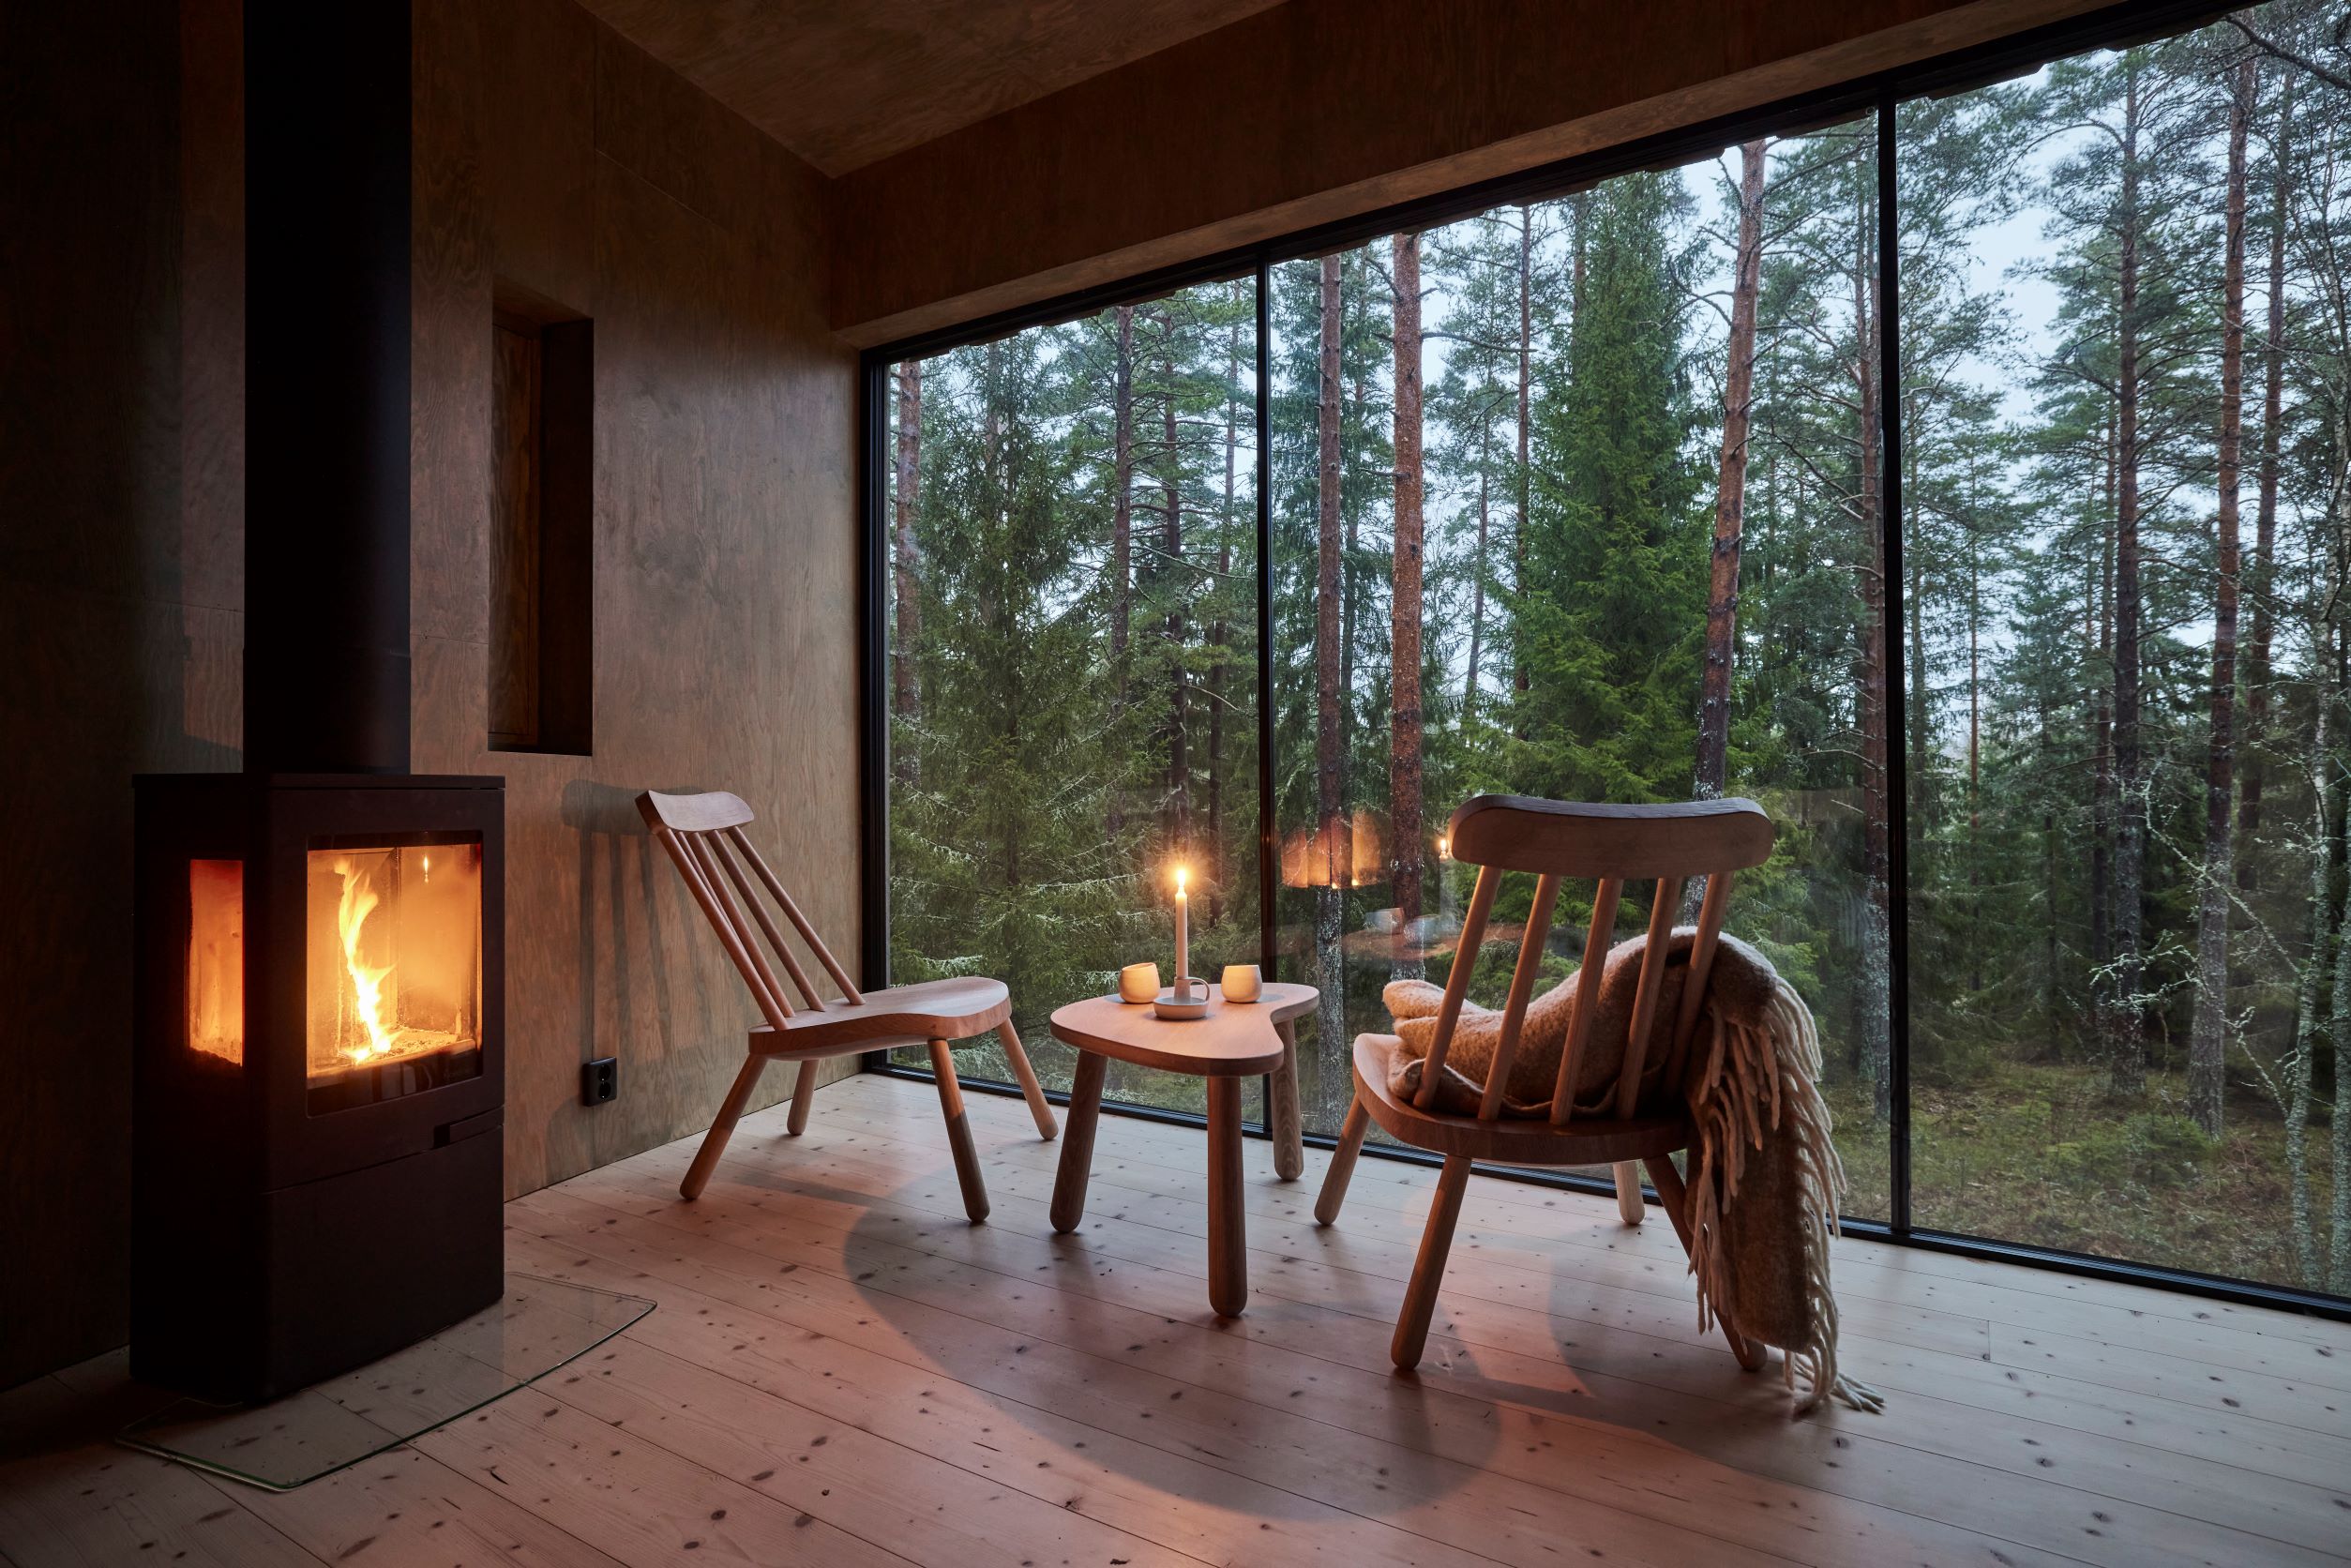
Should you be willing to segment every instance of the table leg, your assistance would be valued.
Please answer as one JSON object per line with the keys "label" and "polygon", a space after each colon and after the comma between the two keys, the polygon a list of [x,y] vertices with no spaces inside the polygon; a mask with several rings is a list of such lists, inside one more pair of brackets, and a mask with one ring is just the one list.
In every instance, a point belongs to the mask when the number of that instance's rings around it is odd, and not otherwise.
{"label": "table leg", "polygon": [[1284,1045],[1283,1060],[1270,1077],[1268,1087],[1268,1119],[1274,1149],[1274,1167],[1277,1177],[1284,1182],[1298,1180],[1304,1169],[1303,1142],[1298,1076],[1298,1052],[1294,1021],[1287,1020],[1275,1025]]}
{"label": "table leg", "polygon": [[1108,1058],[1093,1052],[1079,1050],[1062,1135],[1062,1146],[1050,1209],[1051,1223],[1057,1231],[1066,1233],[1075,1230],[1082,1221]]}
{"label": "table leg", "polygon": [[1247,1299],[1241,1122],[1241,1082],[1237,1078],[1219,1076],[1208,1078],[1208,1205],[1209,1292],[1212,1307],[1222,1317],[1238,1317],[1243,1309]]}

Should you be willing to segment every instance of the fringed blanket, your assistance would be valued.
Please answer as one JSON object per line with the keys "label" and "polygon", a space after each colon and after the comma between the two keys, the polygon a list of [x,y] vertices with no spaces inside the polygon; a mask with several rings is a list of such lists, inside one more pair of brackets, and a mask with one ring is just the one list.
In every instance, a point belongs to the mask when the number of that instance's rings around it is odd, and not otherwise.
{"label": "fringed blanket", "polygon": [[[1812,1016],[1801,999],[1754,947],[1723,935],[1697,1033],[1681,1063],[1671,1061],[1671,1040],[1695,932],[1675,930],[1642,1074],[1637,1108],[1650,1115],[1687,1104],[1699,1139],[1687,1184],[1700,1330],[1709,1329],[1719,1307],[1747,1337],[1780,1347],[1790,1390],[1804,1379],[1798,1415],[1831,1394],[1861,1411],[1881,1409],[1881,1395],[1838,1372],[1838,1312],[1830,1279],[1830,1244],[1846,1183],[1818,1087],[1819,1045]],[[1575,1114],[1609,1118],[1631,1023],[1645,936],[1617,945],[1605,960],[1597,1018],[1575,1064]],[[1504,1093],[1503,1115],[1547,1115],[1575,998],[1573,975],[1530,1004]],[[1474,1117],[1500,1037],[1502,1015],[1465,1003],[1439,1079],[1434,1109]],[[1408,1102],[1419,1090],[1443,993],[1434,984],[1399,981],[1383,992],[1401,1041],[1391,1061],[1390,1090]]]}

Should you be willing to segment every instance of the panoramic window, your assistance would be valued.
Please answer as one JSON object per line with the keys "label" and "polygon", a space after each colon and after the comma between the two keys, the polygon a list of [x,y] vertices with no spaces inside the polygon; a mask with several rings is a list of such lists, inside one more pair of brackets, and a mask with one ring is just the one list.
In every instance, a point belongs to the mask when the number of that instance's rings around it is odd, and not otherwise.
{"label": "panoramic window", "polygon": [[[1875,122],[1865,119],[1797,137],[1762,139],[1677,169],[1625,174],[1561,197],[1273,268],[1271,304],[1273,680],[1282,973],[1320,987],[1321,1011],[1301,1033],[1307,1127],[1334,1134],[1351,1093],[1348,1044],[1357,1032],[1390,1028],[1380,991],[1391,978],[1447,979],[1475,871],[1447,858],[1441,834],[1454,806],[1483,791],[1628,803],[1743,793],[1769,808],[1781,834],[1772,862],[1740,882],[1726,928],[1760,947],[1818,1015],[1853,1213],[1887,1213],[1888,968],[1883,671],[1873,550],[1879,543]],[[1533,884],[1506,882],[1470,993],[1499,1005]],[[1563,891],[1542,985],[1575,971],[1594,890],[1572,883]],[[1638,935],[1650,912],[1629,897],[1616,917],[1621,937]]]}
{"label": "panoramic window", "polygon": [[[1153,957],[1172,976],[1172,871],[1189,870],[1194,972],[1258,959],[1255,285],[1246,279],[1213,283],[892,367],[884,509],[887,573],[884,686],[890,747],[890,957],[897,983],[978,973],[1007,982],[1025,1047],[1048,1088],[1067,1089],[1075,1056],[1046,1030],[1054,1006],[1110,990],[1122,964]],[[1204,1081],[1114,1063],[1107,1094],[1184,1110],[1204,1108]],[[981,1041],[966,1051],[977,1078],[1010,1076],[994,1045]]]}
{"label": "panoramic window", "polygon": [[[1065,1087],[1071,1060],[1043,1029],[1054,1004],[1108,989],[1122,962],[1168,955],[1172,868],[1191,868],[1196,973],[1260,957],[1322,994],[1299,1029],[1305,1130],[1335,1135],[1349,1101],[1352,1036],[1388,1027],[1387,983],[1448,978],[1475,874],[1446,852],[1450,812],[1482,791],[1621,803],[1749,795],[1778,827],[1771,861],[1740,880],[1725,928],[1758,948],[1814,1011],[1853,1218],[2314,1291],[2351,1292],[2351,1120],[2335,1115],[2337,1039],[2351,1037],[2351,882],[2343,845],[2351,673],[2351,47],[2321,7],[2281,0],[2194,32],[2059,60],[1982,88],[1912,98],[1326,251],[1268,250],[1257,279],[1213,282],[887,367],[889,428],[877,493],[890,756],[890,957],[898,981],[979,972],[1006,978],[1046,1080]],[[1500,1000],[1531,887],[1506,886],[1470,994]],[[1197,1111],[1199,1081],[1113,1067],[1112,1097]],[[1593,889],[1563,889],[1542,983],[1575,969]],[[1617,934],[1637,935],[1650,912],[1628,898]]]}
{"label": "panoramic window", "polygon": [[1910,976],[1917,1224],[2316,1289],[2351,1288],[2351,1216],[2334,1192],[2351,1156],[2331,1063],[2351,1014],[2351,975],[2335,968],[2342,800],[2346,370],[2351,365],[2351,210],[2340,38],[2316,7],[2276,6],[2170,40],[2059,61],[2025,81],[1902,107],[1898,135],[1905,440],[1903,634],[1908,642]]}

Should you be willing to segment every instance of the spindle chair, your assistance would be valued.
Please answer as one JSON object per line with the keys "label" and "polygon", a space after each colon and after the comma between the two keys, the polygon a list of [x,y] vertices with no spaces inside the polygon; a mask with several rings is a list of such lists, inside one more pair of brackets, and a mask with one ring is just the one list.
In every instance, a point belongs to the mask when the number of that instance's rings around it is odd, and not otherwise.
{"label": "spindle chair", "polygon": [[[1000,1040],[1043,1139],[1054,1138],[1059,1127],[1013,1024],[1007,987],[993,978],[959,977],[861,993],[744,832],[754,814],[741,798],[724,792],[675,795],[647,791],[637,801],[651,834],[664,848],[746,985],[763,1019],[749,1031],[747,1055],[679,1188],[691,1200],[703,1190],[768,1063],[801,1063],[786,1126],[791,1137],[805,1131],[821,1060],[897,1047],[927,1045],[967,1214],[974,1223],[985,1218],[989,1206],[950,1052],[950,1042],[993,1031]],[[755,889],[756,880],[842,995],[822,1000]],[[777,979],[771,953],[806,1003],[796,1010]]]}
{"label": "spindle chair", "polygon": [[[1686,1252],[1692,1244],[1685,1184],[1670,1156],[1695,1147],[1695,1124],[1681,1108],[1635,1114],[1642,1075],[1664,982],[1670,936],[1688,879],[1707,879],[1664,1080],[1676,1086],[1699,1019],[1735,873],[1767,860],[1775,834],[1768,815],[1752,801],[1735,798],[1654,806],[1587,805],[1489,794],[1467,801],[1450,820],[1451,856],[1479,867],[1419,1087],[1409,1103],[1390,1091],[1391,1072],[1401,1040],[1368,1033],[1352,1042],[1354,1094],[1315,1211],[1320,1225],[1334,1223],[1369,1124],[1375,1122],[1395,1139],[1443,1155],[1437,1189],[1392,1345],[1395,1366],[1409,1371],[1420,1363],[1473,1161],[1517,1167],[1611,1165],[1621,1218],[1636,1226],[1645,1212],[1638,1169],[1644,1166]],[[1500,1108],[1563,879],[1595,879],[1597,887],[1571,1019],[1547,1115],[1505,1118]],[[1432,1108],[1484,930],[1505,872],[1532,873],[1538,878],[1477,1117],[1454,1116]],[[1622,1067],[1605,1117],[1574,1117],[1576,1064],[1595,1016],[1618,909],[1626,882],[1656,884]],[[1744,1338],[1718,1301],[1714,1312],[1736,1357],[1751,1372],[1762,1364],[1760,1349]]]}

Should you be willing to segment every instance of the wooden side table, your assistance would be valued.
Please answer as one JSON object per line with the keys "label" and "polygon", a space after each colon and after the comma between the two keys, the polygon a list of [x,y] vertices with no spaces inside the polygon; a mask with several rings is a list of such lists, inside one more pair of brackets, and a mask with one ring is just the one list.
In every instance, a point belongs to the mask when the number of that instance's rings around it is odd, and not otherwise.
{"label": "wooden side table", "polygon": [[1064,1006],[1050,1016],[1051,1033],[1078,1052],[1050,1214],[1056,1230],[1067,1233],[1081,1223],[1108,1061],[1112,1059],[1206,1078],[1208,1088],[1209,1300],[1219,1316],[1238,1316],[1246,1304],[1247,1288],[1242,1179],[1241,1087],[1244,1078],[1271,1073],[1269,1104],[1278,1177],[1293,1181],[1303,1170],[1294,1019],[1318,1004],[1316,988],[1268,981],[1257,1003],[1229,1003],[1211,988],[1208,1015],[1198,1020],[1161,1020],[1150,1005],[1126,1004],[1114,996],[1092,998]]}

